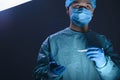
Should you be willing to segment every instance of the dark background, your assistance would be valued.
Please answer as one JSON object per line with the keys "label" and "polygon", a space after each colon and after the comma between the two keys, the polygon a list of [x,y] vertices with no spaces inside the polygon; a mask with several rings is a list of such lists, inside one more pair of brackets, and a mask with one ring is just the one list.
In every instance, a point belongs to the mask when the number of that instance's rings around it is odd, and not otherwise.
{"label": "dark background", "polygon": [[[0,12],[0,80],[32,80],[32,72],[35,65],[38,53],[40,46],[44,40],[47,36],[65,28],[65,27],[69,26],[69,19],[64,6],[64,1],[66,0],[33,0],[33,1],[4,11]],[[118,0],[97,0],[97,8],[94,15],[93,20],[90,25],[90,26],[94,31],[98,32],[107,36],[107,38],[111,40],[114,46],[115,52],[120,53],[120,20],[119,22],[120,14],[120,4],[119,6],[120,1]]]}

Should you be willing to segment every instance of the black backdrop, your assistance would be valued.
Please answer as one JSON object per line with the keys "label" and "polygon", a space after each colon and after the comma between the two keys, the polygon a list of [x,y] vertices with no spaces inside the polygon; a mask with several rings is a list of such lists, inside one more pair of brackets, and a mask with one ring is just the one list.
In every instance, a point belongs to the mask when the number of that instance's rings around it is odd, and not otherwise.
{"label": "black backdrop", "polygon": [[[47,36],[65,28],[65,27],[69,26],[69,19],[64,6],[64,1],[66,0],[33,0],[33,1],[14,8],[13,8],[0,12],[0,80],[32,80],[32,71],[34,67],[36,62],[37,56],[40,46],[44,40]],[[98,0],[97,3],[97,8],[94,14],[93,20],[90,25],[90,26],[93,30],[105,35],[111,40],[117,53],[120,53],[120,30],[119,32],[120,22],[119,20],[120,16],[120,8],[119,10],[120,4],[119,6],[120,1],[118,0]]]}

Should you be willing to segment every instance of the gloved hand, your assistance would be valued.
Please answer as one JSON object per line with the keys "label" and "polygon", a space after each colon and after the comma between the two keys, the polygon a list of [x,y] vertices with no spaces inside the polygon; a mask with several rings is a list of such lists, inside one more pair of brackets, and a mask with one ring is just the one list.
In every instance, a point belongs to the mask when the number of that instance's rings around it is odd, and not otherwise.
{"label": "gloved hand", "polygon": [[103,67],[104,65],[105,67],[106,62],[107,62],[105,57],[103,49],[102,49],[95,47],[90,47],[92,48],[87,48],[87,50],[86,54],[89,59],[95,62],[96,66],[99,68]]}
{"label": "gloved hand", "polygon": [[65,72],[65,67],[57,64],[55,61],[52,61],[48,64],[50,64],[50,70],[54,75],[58,75],[58,76],[62,74],[63,74],[64,70]]}

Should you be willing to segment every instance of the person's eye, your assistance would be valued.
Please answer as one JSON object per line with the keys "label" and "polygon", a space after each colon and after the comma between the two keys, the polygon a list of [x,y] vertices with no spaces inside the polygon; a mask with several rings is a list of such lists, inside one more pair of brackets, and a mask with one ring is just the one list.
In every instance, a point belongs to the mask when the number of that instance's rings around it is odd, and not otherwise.
{"label": "person's eye", "polygon": [[74,7],[76,8],[80,8],[80,6],[78,5],[76,6]]}
{"label": "person's eye", "polygon": [[71,7],[75,8],[80,8],[80,6],[78,5],[75,5]]}
{"label": "person's eye", "polygon": [[89,4],[87,4],[86,7],[87,9],[91,9],[93,7]]}

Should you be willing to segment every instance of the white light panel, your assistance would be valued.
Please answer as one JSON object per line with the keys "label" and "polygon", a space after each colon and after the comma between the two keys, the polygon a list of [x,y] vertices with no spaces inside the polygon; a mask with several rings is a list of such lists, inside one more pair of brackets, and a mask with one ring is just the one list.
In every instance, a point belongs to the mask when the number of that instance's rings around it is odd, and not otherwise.
{"label": "white light panel", "polygon": [[22,4],[33,0],[0,0],[0,11],[1,11],[14,7]]}

